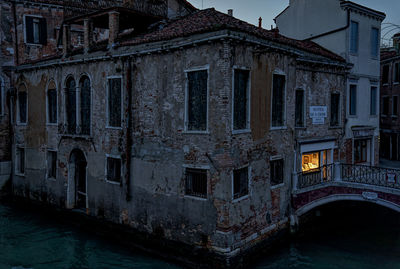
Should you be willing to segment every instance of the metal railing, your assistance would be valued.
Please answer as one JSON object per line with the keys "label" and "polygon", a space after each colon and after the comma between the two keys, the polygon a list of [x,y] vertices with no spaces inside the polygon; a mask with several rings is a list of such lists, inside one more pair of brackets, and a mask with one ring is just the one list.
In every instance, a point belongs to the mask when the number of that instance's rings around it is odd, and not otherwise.
{"label": "metal railing", "polygon": [[302,172],[297,174],[297,188],[300,189],[312,186],[318,185],[323,183],[328,182],[333,180],[333,174],[334,164],[329,164],[321,167],[317,169],[310,170],[306,172]]}
{"label": "metal railing", "polygon": [[400,189],[400,169],[383,168],[371,166],[361,165],[341,164],[341,180],[345,182],[359,183],[364,184],[386,187]]}

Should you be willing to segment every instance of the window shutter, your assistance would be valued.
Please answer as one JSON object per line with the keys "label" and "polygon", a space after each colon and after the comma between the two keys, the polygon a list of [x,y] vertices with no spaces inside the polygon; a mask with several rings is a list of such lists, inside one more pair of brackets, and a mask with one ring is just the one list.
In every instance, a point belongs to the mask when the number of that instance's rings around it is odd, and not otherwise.
{"label": "window shutter", "polygon": [[32,43],[34,42],[33,31],[33,18],[28,16],[25,17],[26,37],[26,42],[28,43]]}
{"label": "window shutter", "polygon": [[44,18],[40,18],[39,22],[40,28],[39,34],[40,44],[45,45],[47,44],[47,28],[46,19]]}

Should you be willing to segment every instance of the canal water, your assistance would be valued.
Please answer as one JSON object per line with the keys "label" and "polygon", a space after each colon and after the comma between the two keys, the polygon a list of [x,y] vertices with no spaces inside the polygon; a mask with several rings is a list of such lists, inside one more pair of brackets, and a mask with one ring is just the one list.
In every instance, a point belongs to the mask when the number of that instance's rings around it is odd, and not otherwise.
{"label": "canal water", "polygon": [[[257,261],[251,268],[284,269],[288,268],[367,269],[371,268],[388,269],[400,269],[400,218],[398,214],[380,207],[362,204],[340,204],[331,205],[311,213],[306,217],[309,221],[301,230],[298,235],[289,242],[267,251],[264,257]],[[180,266],[152,257],[140,252],[135,252],[82,231],[58,220],[54,220],[48,215],[13,206],[0,204],[0,269],[51,268],[77,269],[82,268],[105,268],[109,269],[118,268],[181,268]]]}

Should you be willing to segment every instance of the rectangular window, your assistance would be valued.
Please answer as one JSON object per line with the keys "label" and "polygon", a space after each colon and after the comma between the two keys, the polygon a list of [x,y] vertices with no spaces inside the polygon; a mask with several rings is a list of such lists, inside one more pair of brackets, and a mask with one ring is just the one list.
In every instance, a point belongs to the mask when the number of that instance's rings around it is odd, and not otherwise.
{"label": "rectangular window", "polygon": [[330,120],[330,125],[333,126],[339,126],[340,105],[340,94],[336,93],[332,93],[331,96],[331,104],[330,109],[331,107]]}
{"label": "rectangular window", "polygon": [[355,163],[363,163],[367,162],[367,146],[368,140],[364,139],[362,140],[354,140],[354,159]]}
{"label": "rectangular window", "polygon": [[193,196],[197,197],[206,198],[207,196],[207,170],[203,169],[196,169],[186,168],[185,183],[185,195]]}
{"label": "rectangular window", "polygon": [[302,155],[302,172],[304,173],[308,172],[312,172],[320,168],[320,152],[313,152],[311,153],[306,153]]}
{"label": "rectangular window", "polygon": [[207,131],[207,109],[208,111],[207,102],[207,88],[208,74],[207,70],[203,70],[199,71],[187,72],[188,85],[187,100],[187,121],[186,126],[188,131]]}
{"label": "rectangular window", "polygon": [[387,97],[383,97],[382,100],[383,104],[382,105],[382,115],[386,115],[385,116],[389,115],[389,97],[385,96]]}
{"label": "rectangular window", "polygon": [[377,115],[377,111],[376,107],[377,101],[377,87],[371,87],[371,91],[370,95],[371,93],[370,100],[370,115]]}
{"label": "rectangular window", "polygon": [[26,43],[35,44],[39,44],[46,45],[47,43],[47,25],[46,20],[45,18],[41,18],[29,16],[25,16],[25,37]]}
{"label": "rectangular window", "polygon": [[48,178],[56,179],[57,163],[57,152],[55,151],[48,151],[47,154],[47,162],[48,170],[47,174]]}
{"label": "rectangular window", "polygon": [[398,114],[398,96],[393,96],[392,99],[392,114],[393,116],[397,116]]}
{"label": "rectangular window", "polygon": [[382,84],[388,84],[389,80],[389,65],[384,65],[382,69]]}
{"label": "rectangular window", "polygon": [[16,150],[16,173],[22,175],[25,173],[25,149],[21,147],[17,147]]}
{"label": "rectangular window", "polygon": [[122,102],[121,79],[122,78],[112,78],[108,80],[109,85],[108,86],[108,126],[113,127],[121,127]]}
{"label": "rectangular window", "polygon": [[248,187],[249,183],[248,172],[248,167],[244,167],[246,168],[237,169],[233,171],[233,198],[235,199],[248,195],[249,191]]}
{"label": "rectangular window", "polygon": [[48,89],[47,95],[48,107],[48,123],[57,123],[57,93],[56,89]]}
{"label": "rectangular window", "polygon": [[356,53],[358,52],[359,34],[359,26],[358,22],[352,21],[351,20],[351,24],[350,47],[350,52],[352,53]]}
{"label": "rectangular window", "polygon": [[284,126],[285,102],[285,77],[284,75],[280,75],[274,74],[273,77],[273,86],[272,107],[272,127],[280,127]]}
{"label": "rectangular window", "polygon": [[281,184],[284,182],[284,163],[283,159],[278,159],[280,160],[276,160],[270,161],[270,166],[271,184],[272,186],[276,185]]}
{"label": "rectangular window", "polygon": [[249,89],[248,85],[249,75],[249,71],[245,70],[239,70],[235,69],[234,72],[234,107],[233,116],[234,130],[243,130],[249,128]]}
{"label": "rectangular window", "polygon": [[350,85],[350,95],[349,106],[350,104],[349,110],[349,114],[352,115],[356,115],[357,111],[357,85]]}
{"label": "rectangular window", "polygon": [[376,58],[377,56],[378,58],[379,48],[379,30],[380,29],[372,27],[374,28],[371,28],[371,56]]}
{"label": "rectangular window", "polygon": [[298,127],[304,127],[304,91],[302,90],[296,90],[295,103],[295,126]]}
{"label": "rectangular window", "polygon": [[27,92],[23,91],[18,93],[18,111],[19,109],[18,118],[18,122],[21,123],[27,123]]}
{"label": "rectangular window", "polygon": [[399,83],[400,81],[400,65],[399,63],[395,63],[394,66],[394,81],[395,83]]}
{"label": "rectangular window", "polygon": [[108,181],[121,183],[121,160],[122,159],[118,158],[107,157],[107,179]]}

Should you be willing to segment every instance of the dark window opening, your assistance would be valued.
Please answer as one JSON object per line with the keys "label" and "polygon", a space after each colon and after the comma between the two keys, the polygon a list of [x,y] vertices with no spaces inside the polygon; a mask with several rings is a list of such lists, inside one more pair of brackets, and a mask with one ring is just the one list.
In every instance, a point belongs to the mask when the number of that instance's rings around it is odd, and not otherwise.
{"label": "dark window opening", "polygon": [[190,131],[207,131],[207,84],[208,74],[206,69],[201,71],[196,71],[187,73],[188,81],[188,116],[187,129]]}
{"label": "dark window opening", "polygon": [[393,116],[397,116],[398,114],[398,96],[393,96],[392,103],[392,114]]}
{"label": "dark window opening", "polygon": [[358,22],[352,21],[351,22],[351,29],[350,46],[350,52],[352,53],[356,53],[358,52],[359,34],[359,26]]}
{"label": "dark window opening", "polygon": [[208,197],[207,196],[207,170],[201,169],[195,169],[188,168],[186,169],[185,184],[185,195],[194,196],[204,198]]}
{"label": "dark window opening", "polygon": [[27,123],[27,92],[23,91],[18,93],[18,102],[19,108],[18,106],[19,112],[19,123]]}
{"label": "dark window opening", "polygon": [[25,149],[23,148],[17,148],[16,151],[16,163],[17,167],[16,168],[16,172],[20,174],[24,174],[25,172]]}
{"label": "dark window opening", "polygon": [[248,187],[249,183],[248,172],[248,166],[244,168],[238,169],[233,171],[233,185],[234,183],[233,189],[234,193],[233,194],[233,198],[236,199],[246,195],[248,195],[249,191]]}
{"label": "dark window opening", "polygon": [[376,115],[377,113],[377,87],[371,87],[370,105],[370,115]]}
{"label": "dark window opening", "polygon": [[107,179],[108,181],[117,182],[121,183],[121,159],[117,158],[115,158],[107,157]]}
{"label": "dark window opening", "polygon": [[340,108],[340,94],[336,93],[332,93],[331,96],[331,114],[330,125],[333,126],[339,126],[339,118],[340,112],[339,114]]}
{"label": "dark window opening", "polygon": [[85,77],[81,78],[80,83],[80,113],[81,111],[80,117],[81,123],[80,121],[81,134],[88,135],[90,134],[91,118],[91,97],[90,82],[89,78],[85,76]]}
{"label": "dark window opening", "polygon": [[399,83],[400,81],[400,65],[399,63],[395,63],[394,68],[394,81],[395,83]]}
{"label": "dark window opening", "polygon": [[383,97],[382,113],[382,115],[386,115],[385,116],[389,115],[389,97]]}
{"label": "dark window opening", "polygon": [[355,85],[350,85],[350,99],[349,106],[350,104],[349,113],[351,115],[356,115],[357,111],[357,86]]}
{"label": "dark window opening", "polygon": [[363,163],[367,162],[367,146],[368,140],[364,140],[366,139],[362,140],[354,140],[354,159],[355,163]]}
{"label": "dark window opening", "polygon": [[77,107],[76,100],[76,86],[75,81],[72,77],[67,80],[66,87],[66,93],[67,123],[67,129],[68,133],[73,134],[77,133],[76,132],[76,127],[77,123],[76,114]]}
{"label": "dark window opening", "polygon": [[280,184],[282,184],[284,180],[284,164],[283,159],[278,160],[270,161],[270,166],[271,184],[272,186]]}
{"label": "dark window opening", "polygon": [[285,77],[284,75],[280,75],[274,74],[273,77],[273,87],[272,108],[272,127],[280,127],[284,125],[284,119],[285,99],[284,101],[285,95]]}
{"label": "dark window opening", "polygon": [[382,83],[384,84],[388,84],[389,80],[389,65],[384,65],[382,71]]}
{"label": "dark window opening", "polygon": [[109,83],[108,104],[108,115],[109,121],[108,125],[111,127],[121,127],[122,100],[121,93],[122,95],[121,88],[121,79],[119,78],[111,78],[113,79],[109,79]]}
{"label": "dark window opening", "polygon": [[48,122],[51,123],[57,123],[57,93],[56,89],[48,89],[47,93],[48,105]]}
{"label": "dark window opening", "polygon": [[296,90],[295,105],[295,126],[298,127],[304,127],[304,91],[302,90]]}
{"label": "dark window opening", "polygon": [[28,43],[35,44],[39,44],[46,45],[47,43],[47,26],[46,19],[44,18],[40,18],[28,16],[25,17],[26,37],[26,42]]}
{"label": "dark window opening", "polygon": [[379,29],[373,27],[371,30],[371,56],[376,57],[378,56],[379,48]]}
{"label": "dark window opening", "polygon": [[234,70],[234,130],[241,130],[249,128],[248,123],[248,111],[249,99],[248,101],[249,96],[248,87],[249,71],[243,70]]}
{"label": "dark window opening", "polygon": [[54,179],[56,178],[57,164],[57,152],[55,151],[48,151],[47,157],[48,163],[48,178],[52,178]]}

